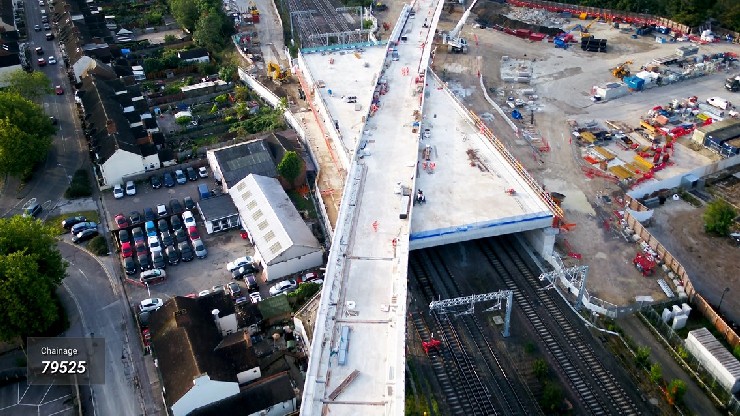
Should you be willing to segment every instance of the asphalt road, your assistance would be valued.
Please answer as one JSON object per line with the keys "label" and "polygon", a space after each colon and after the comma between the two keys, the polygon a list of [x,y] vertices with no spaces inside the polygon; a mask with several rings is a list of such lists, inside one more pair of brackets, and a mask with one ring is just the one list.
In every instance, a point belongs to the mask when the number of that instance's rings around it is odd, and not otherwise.
{"label": "asphalt road", "polygon": [[[26,18],[29,31],[28,45],[32,52],[32,67],[43,72],[50,78],[52,86],[61,85],[65,93],[61,95],[51,94],[42,98],[42,106],[48,115],[56,117],[58,121],[58,130],[54,138],[53,147],[49,153],[45,164],[23,188],[19,189],[20,181],[16,178],[8,177],[0,194],[0,214],[4,217],[21,213],[22,207],[33,198],[45,208],[40,217],[45,218],[58,203],[69,183],[74,172],[82,166],[86,158],[85,143],[75,105],[73,88],[70,86],[65,67],[57,40],[47,41],[45,37],[46,31],[34,32],[34,25],[42,25],[41,20],[40,7],[37,1],[29,0],[26,4]],[[60,63],[39,68],[36,62],[37,56],[33,50],[40,45],[44,50],[43,58],[47,60],[49,56],[55,56]],[[51,15],[47,7],[47,15]]]}
{"label": "asphalt road", "polygon": [[142,410],[139,390],[135,387],[141,384],[132,361],[140,355],[138,335],[134,330],[135,326],[127,303],[122,300],[120,285],[115,277],[105,268],[103,263],[83,250],[63,241],[58,246],[64,258],[69,262],[68,275],[62,283],[64,291],[60,291],[62,300],[69,317],[70,327],[65,336],[76,337],[91,336],[105,338],[106,360],[105,364],[106,374],[105,384],[92,386],[92,401],[97,415],[132,415],[145,414]]}

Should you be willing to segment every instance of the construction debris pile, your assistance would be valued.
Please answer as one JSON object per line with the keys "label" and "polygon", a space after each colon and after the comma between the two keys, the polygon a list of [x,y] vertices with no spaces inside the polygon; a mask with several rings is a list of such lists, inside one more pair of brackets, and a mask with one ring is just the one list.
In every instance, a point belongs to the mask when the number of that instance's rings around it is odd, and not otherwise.
{"label": "construction debris pile", "polygon": [[527,84],[531,82],[533,70],[531,62],[527,60],[513,59],[507,56],[501,56],[500,74],[502,81],[513,83],[522,83]]}
{"label": "construction debris pile", "polygon": [[546,27],[557,28],[562,28],[569,23],[569,19],[561,17],[554,13],[541,9],[535,9],[516,7],[511,7],[509,13],[505,14],[505,16],[511,19]]}

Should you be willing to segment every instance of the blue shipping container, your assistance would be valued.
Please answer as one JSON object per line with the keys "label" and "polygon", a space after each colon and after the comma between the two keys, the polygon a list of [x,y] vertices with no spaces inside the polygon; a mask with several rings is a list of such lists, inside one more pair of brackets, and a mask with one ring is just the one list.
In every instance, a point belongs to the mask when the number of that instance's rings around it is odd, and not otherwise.
{"label": "blue shipping container", "polygon": [[634,90],[642,90],[644,86],[644,80],[636,76],[631,76],[629,77],[625,77],[623,80],[626,85],[630,88]]}

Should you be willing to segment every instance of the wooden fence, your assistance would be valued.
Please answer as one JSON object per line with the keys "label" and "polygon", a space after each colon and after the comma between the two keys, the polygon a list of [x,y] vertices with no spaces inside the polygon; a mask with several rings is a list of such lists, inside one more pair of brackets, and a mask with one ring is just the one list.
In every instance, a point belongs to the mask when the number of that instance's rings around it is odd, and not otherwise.
{"label": "wooden fence", "polygon": [[[649,245],[655,251],[665,264],[681,281],[683,285],[691,303],[696,310],[700,311],[705,318],[710,321],[718,331],[724,335],[728,343],[734,347],[740,345],[740,338],[736,332],[723,320],[709,303],[694,287],[688,274],[681,264],[656,238],[651,235],[643,225],[627,212],[625,212],[625,218],[629,227],[633,229],[638,236]],[[645,211],[649,210],[637,200],[626,194],[625,206],[636,211]]]}

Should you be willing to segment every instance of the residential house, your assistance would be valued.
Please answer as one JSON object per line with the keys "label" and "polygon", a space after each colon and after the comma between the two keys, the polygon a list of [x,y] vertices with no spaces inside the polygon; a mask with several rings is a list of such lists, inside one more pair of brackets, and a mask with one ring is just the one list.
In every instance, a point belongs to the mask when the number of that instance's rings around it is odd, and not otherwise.
{"label": "residential house", "polygon": [[242,222],[248,233],[250,241],[255,245],[255,259],[262,263],[263,271],[268,281],[276,279],[305,270],[318,267],[323,264],[323,248],[293,204],[277,179],[259,175],[251,174],[234,185],[229,192],[240,214]]}
{"label": "residential house", "polygon": [[115,39],[106,25],[105,18],[100,8],[87,0],[60,0],[55,4],[51,19],[57,22],[58,32],[58,37],[63,58],[70,68],[69,74],[75,83],[79,83],[85,72],[92,66],[112,63],[118,52],[110,48],[110,44],[114,43]]}
{"label": "residential house", "polygon": [[194,410],[189,416],[212,416],[233,415],[256,416],[284,416],[297,411],[297,394],[290,377],[286,371],[259,380],[242,388],[240,393]]}
{"label": "residential house", "polygon": [[209,63],[210,61],[209,55],[207,50],[203,48],[195,48],[192,49],[181,51],[177,53],[178,58],[185,62],[190,63]]}

